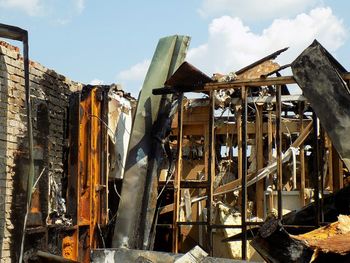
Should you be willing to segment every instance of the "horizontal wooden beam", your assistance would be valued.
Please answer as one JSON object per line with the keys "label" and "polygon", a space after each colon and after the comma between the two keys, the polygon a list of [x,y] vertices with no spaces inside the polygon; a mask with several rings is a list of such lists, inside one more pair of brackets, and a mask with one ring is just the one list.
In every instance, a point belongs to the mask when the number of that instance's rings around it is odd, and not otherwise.
{"label": "horizontal wooden beam", "polygon": [[208,83],[204,86],[204,90],[206,91],[224,89],[230,89],[239,88],[243,86],[257,87],[264,86],[279,85],[288,84],[292,84],[296,83],[294,77],[292,76],[284,76],[282,77],[274,77],[266,78],[248,79],[236,80],[229,82],[222,82]]}
{"label": "horizontal wooden beam", "polygon": [[[193,123],[188,123],[183,126],[183,131],[184,135],[204,135],[204,130],[203,126],[205,122],[200,123],[197,122]],[[300,132],[301,125],[298,120],[287,120],[282,122],[282,133],[291,133]],[[235,123],[223,124],[216,127],[215,132],[216,135],[220,135],[229,133],[230,134],[237,134],[237,128]],[[247,134],[255,134],[255,123],[247,123]],[[267,126],[268,126],[267,122],[263,122],[263,134],[267,134]],[[172,134],[176,134],[177,130],[177,126],[172,126]],[[304,125],[310,124],[311,120],[304,119]]]}
{"label": "horizontal wooden beam", "polygon": [[[205,92],[213,90],[226,89],[232,89],[239,88],[243,86],[257,87],[261,86],[282,85],[291,84],[295,84],[296,82],[293,76],[284,76],[280,77],[270,77],[266,78],[246,79],[236,80],[229,82],[214,82],[205,84],[203,87],[195,86],[192,88],[188,87],[184,88],[178,87],[170,87],[158,88],[153,90],[153,94],[156,95],[175,93],[182,92]],[[350,81],[350,72],[342,74],[342,78],[346,81]]]}
{"label": "horizontal wooden beam", "polygon": [[[256,97],[248,97],[247,99],[247,103],[251,104],[254,103],[276,103],[276,96],[260,96],[258,97],[254,96]],[[299,94],[297,95],[285,95],[281,96],[281,102],[291,102],[302,101],[306,101],[306,99],[303,95]],[[231,103],[235,105],[239,103],[240,99],[241,98],[232,98]]]}

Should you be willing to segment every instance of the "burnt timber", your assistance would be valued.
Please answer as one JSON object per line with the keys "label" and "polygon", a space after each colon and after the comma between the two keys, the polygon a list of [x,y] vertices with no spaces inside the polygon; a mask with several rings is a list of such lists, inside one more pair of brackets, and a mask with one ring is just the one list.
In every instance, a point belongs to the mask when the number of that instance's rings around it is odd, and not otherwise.
{"label": "burnt timber", "polygon": [[[128,262],[183,262],[190,257],[202,262],[234,262],[239,259],[252,261],[283,262],[324,262],[328,261],[345,262],[349,259],[349,178],[348,111],[350,73],[316,41],[290,64],[280,66],[275,60],[286,48],[276,51],[236,71],[227,74],[215,73],[210,77],[185,60],[190,38],[186,36],[169,36],[160,40],[144,83],[138,102],[116,85],[85,85],[74,82],[28,59],[27,31],[0,24],[0,35],[24,42],[24,59],[20,55],[17,48],[0,41],[0,82],[3,99],[9,103],[1,110],[18,129],[6,139],[4,153],[11,168],[3,166],[5,175],[15,183],[0,196],[9,202],[3,207],[14,212],[0,227],[11,229],[2,240],[14,259],[26,262]],[[291,67],[293,76],[282,76],[281,71]],[[14,104],[16,96],[23,98],[21,106]],[[15,129],[5,125],[3,130],[10,134]],[[293,93],[293,87],[302,88],[298,94]]]}

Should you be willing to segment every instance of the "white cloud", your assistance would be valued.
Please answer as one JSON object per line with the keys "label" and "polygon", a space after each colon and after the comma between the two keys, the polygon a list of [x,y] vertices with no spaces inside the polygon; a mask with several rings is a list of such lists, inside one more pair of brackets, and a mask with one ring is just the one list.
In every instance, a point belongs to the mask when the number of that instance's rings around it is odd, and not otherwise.
{"label": "white cloud", "polygon": [[104,83],[104,81],[96,78],[90,81],[90,85],[103,85]]}
{"label": "white cloud", "polygon": [[150,60],[148,59],[134,65],[128,69],[122,71],[117,74],[118,79],[122,80],[123,81],[137,81],[142,80],[144,79],[147,72],[148,68],[150,64]]}
{"label": "white cloud", "polygon": [[131,93],[134,97],[137,97],[139,92],[141,88],[151,61],[150,59],[147,59],[143,61],[132,66],[128,69],[120,71],[117,75],[117,82],[122,84],[124,90]]}
{"label": "white cloud", "polygon": [[43,13],[43,6],[40,0],[0,0],[0,8],[13,9],[21,10],[23,12],[31,16],[35,16],[42,15]]}
{"label": "white cloud", "polygon": [[49,17],[58,24],[63,25],[68,24],[74,15],[81,14],[85,7],[85,0],[0,0],[0,8],[7,9],[13,11],[20,11],[30,16],[38,16]]}
{"label": "white cloud", "polygon": [[[185,59],[209,75],[216,72],[225,73],[237,70],[279,49],[286,47],[290,47],[290,49],[277,58],[281,65],[291,63],[301,51],[311,44],[314,39],[318,39],[330,52],[336,51],[339,47],[343,45],[347,37],[348,33],[341,20],[335,16],[330,8],[320,7],[312,10],[308,13],[303,13],[298,15],[292,19],[276,19],[266,28],[259,33],[252,32],[249,27],[245,25],[241,19],[237,17],[225,16],[212,20],[208,28],[209,33],[207,42],[197,47],[191,48],[188,53]],[[122,83],[124,89],[136,97],[141,87],[151,60],[145,60],[117,74],[117,81]]]}
{"label": "white cloud", "polygon": [[79,14],[80,13],[81,13],[85,7],[85,0],[74,0],[76,8]]}
{"label": "white cloud", "polygon": [[209,26],[209,34],[207,42],[197,47],[190,49],[187,58],[188,61],[208,74],[219,72],[226,73],[237,70],[279,49],[290,46],[290,49],[279,57],[280,64],[292,62],[300,52],[308,46],[314,39],[318,39],[329,51],[333,52],[343,45],[347,37],[347,31],[342,22],[333,14],[331,9],[320,7],[312,10],[307,14],[303,13],[298,15],[292,19],[277,19],[273,21],[271,25],[258,34],[252,32],[249,27],[244,24],[241,19],[236,17],[224,16],[213,20]]}
{"label": "white cloud", "polygon": [[280,17],[290,16],[302,12],[316,4],[321,2],[321,0],[269,0],[265,1],[257,0],[247,0],[243,1],[239,0],[204,0],[201,6],[198,10],[199,14],[205,17],[212,16],[220,16],[224,15],[237,16],[244,18],[244,20],[259,20]]}

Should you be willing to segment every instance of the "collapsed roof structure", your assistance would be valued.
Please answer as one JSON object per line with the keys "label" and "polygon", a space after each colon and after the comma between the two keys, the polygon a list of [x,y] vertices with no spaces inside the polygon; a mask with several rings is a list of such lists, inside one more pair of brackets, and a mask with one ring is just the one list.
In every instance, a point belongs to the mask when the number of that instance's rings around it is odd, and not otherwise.
{"label": "collapsed roof structure", "polygon": [[[16,217],[1,219],[7,223],[18,224],[16,230],[9,234],[11,253],[8,261],[17,261],[21,241],[23,237],[23,259],[27,262],[169,262],[231,262],[235,259],[275,262],[321,262],[334,259],[338,262],[348,262],[350,255],[350,247],[346,241],[349,236],[350,194],[348,185],[350,145],[347,139],[349,128],[349,86],[350,74],[316,40],[290,64],[281,66],[275,60],[286,48],[277,51],[235,72],[208,76],[185,60],[190,38],[186,36],[173,36],[160,39],[137,102],[117,85],[84,85],[72,82],[28,60],[31,94],[35,106],[28,106],[34,113],[33,185],[30,181],[29,207],[26,209],[23,185],[27,177],[28,149],[25,136],[16,144],[10,144],[18,156],[10,173],[20,183],[14,184],[11,210],[16,210]],[[20,58],[7,48],[1,46],[1,86],[4,94],[12,94],[21,83]],[[289,84],[298,84],[303,94],[292,94]],[[280,71],[290,67],[294,75],[282,76]],[[186,98],[187,93],[198,95]],[[8,188],[3,195],[8,199]],[[19,105],[20,110],[26,105]]]}

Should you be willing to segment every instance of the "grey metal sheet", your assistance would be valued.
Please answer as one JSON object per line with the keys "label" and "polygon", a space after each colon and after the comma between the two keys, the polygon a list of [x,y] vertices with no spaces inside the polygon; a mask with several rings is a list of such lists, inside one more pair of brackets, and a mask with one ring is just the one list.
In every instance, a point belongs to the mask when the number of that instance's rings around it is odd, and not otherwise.
{"label": "grey metal sheet", "polygon": [[[160,263],[170,263],[184,255],[182,254],[174,254],[170,253],[153,251],[139,250],[134,250],[122,248],[117,249],[101,249],[93,250],[91,256],[91,263],[107,263],[112,262],[116,263],[135,262]],[[206,257],[200,262],[205,263],[232,263],[247,262],[245,261],[220,258]]]}
{"label": "grey metal sheet", "polygon": [[340,75],[345,69],[315,40],[309,47],[302,52],[292,64],[292,69],[295,80],[302,89],[305,96],[308,100],[320,120],[322,125],[329,135],[335,148],[338,152],[348,169],[350,169],[350,97],[349,88]]}
{"label": "grey metal sheet", "polygon": [[158,114],[161,97],[152,95],[152,88],[162,86],[169,76],[177,69],[184,59],[189,41],[189,37],[175,35],[160,39],[144,82],[139,98],[129,144],[122,189],[121,196],[112,244],[112,247],[141,248],[143,240],[139,240],[143,233],[144,227],[140,224],[141,220],[141,214],[145,190],[148,165],[148,158],[151,150],[152,134],[152,128]]}

